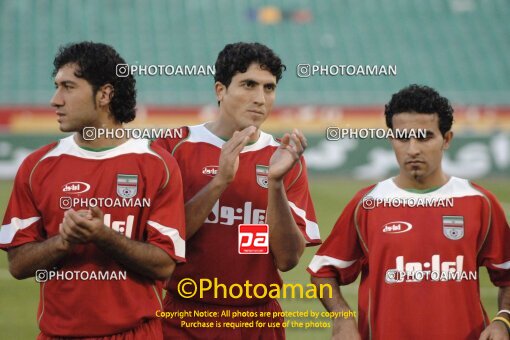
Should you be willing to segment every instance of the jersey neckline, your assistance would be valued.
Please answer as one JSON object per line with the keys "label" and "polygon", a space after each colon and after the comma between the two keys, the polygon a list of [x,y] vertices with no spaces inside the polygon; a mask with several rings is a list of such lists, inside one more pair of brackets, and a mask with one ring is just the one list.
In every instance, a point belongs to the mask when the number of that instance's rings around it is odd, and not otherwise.
{"label": "jersey neckline", "polygon": [[110,150],[116,148],[117,146],[108,147],[100,148],[93,148],[89,147],[81,146],[77,144],[78,147],[84,150],[94,152],[100,152]]}
{"label": "jersey neckline", "polygon": [[[203,142],[208,143],[220,148],[227,142],[216,135],[204,126],[209,122],[207,122],[199,125],[190,126],[190,133],[193,137],[189,141],[199,142]],[[260,135],[256,142],[247,145],[242,149],[241,153],[259,150],[267,146],[279,146],[279,143],[274,140],[273,136],[259,129]]]}
{"label": "jersey neckline", "polygon": [[81,146],[77,143],[75,139],[75,135],[74,134],[70,136],[69,137],[71,142],[73,146],[85,152],[90,153],[95,155],[99,155],[104,154],[116,149],[125,147],[125,146],[130,144],[135,139],[129,139],[122,143],[118,145],[110,147],[96,148],[87,147]]}
{"label": "jersey neckline", "polygon": [[422,189],[402,188],[398,186],[395,182],[395,177],[390,178],[391,183],[397,188],[403,191],[416,194],[426,194],[431,193],[437,191],[451,183],[454,178],[454,176],[450,176],[450,177],[447,182],[446,181],[443,185],[432,187],[433,188]]}

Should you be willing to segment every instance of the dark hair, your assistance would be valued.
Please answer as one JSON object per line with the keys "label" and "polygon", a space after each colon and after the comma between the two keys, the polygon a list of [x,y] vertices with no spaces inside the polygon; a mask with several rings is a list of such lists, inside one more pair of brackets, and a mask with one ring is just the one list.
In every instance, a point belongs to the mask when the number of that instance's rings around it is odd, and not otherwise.
{"label": "dark hair", "polygon": [[454,111],[447,98],[443,97],[434,89],[423,85],[412,84],[402,89],[393,95],[389,103],[385,105],[385,115],[387,127],[392,128],[393,126],[392,121],[393,115],[404,112],[412,112],[422,114],[432,114],[437,113],[439,120],[439,129],[443,136],[450,130],[453,122],[453,113]]}
{"label": "dark hair", "polygon": [[90,42],[81,42],[79,43],[73,43],[61,46],[53,62],[54,67],[53,76],[55,76],[60,68],[68,64],[76,64],[80,70],[75,71],[75,76],[87,80],[91,85],[93,89],[93,93],[96,94],[100,87],[106,84],[111,84],[114,90],[110,105],[110,110],[116,121],[123,123],[132,121],[135,117],[136,93],[134,77],[129,73],[124,77],[117,76],[116,69],[118,64],[126,64],[125,60],[120,56],[114,48],[106,44]]}
{"label": "dark hair", "polygon": [[252,63],[259,63],[263,69],[267,70],[276,77],[277,83],[282,77],[282,72],[287,68],[282,63],[281,59],[268,47],[259,43],[249,43],[239,42],[232,44],[227,44],[224,48],[218,55],[215,65],[215,73],[214,80],[221,83],[227,87],[230,85],[233,76],[237,73],[244,73]]}

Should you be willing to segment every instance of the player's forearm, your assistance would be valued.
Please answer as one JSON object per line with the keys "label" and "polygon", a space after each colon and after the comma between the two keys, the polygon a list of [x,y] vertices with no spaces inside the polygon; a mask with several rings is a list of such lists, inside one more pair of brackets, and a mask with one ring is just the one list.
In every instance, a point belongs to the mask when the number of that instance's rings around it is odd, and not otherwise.
{"label": "player's forearm", "polygon": [[104,252],[128,269],[146,277],[157,280],[163,280],[170,277],[175,267],[175,263],[171,257],[161,249],[156,246],[143,242],[132,240],[114,231],[109,228],[105,227],[98,238],[95,240],[95,244]]}
{"label": "player's forearm", "polygon": [[42,242],[31,242],[9,250],[8,252],[9,270],[12,275],[17,279],[23,279],[34,276],[36,271],[42,269],[50,269],[55,266],[58,262],[68,254],[70,250],[70,246],[64,241],[60,235],[57,235]]}
{"label": "player's forearm", "polygon": [[331,291],[331,295],[329,294],[324,294],[324,296],[320,298],[321,302],[328,312],[332,312],[349,311],[350,307],[343,297],[340,290],[339,284],[336,278],[327,278],[317,277],[311,276],[311,282],[321,291],[327,292]]}
{"label": "player's forearm", "polygon": [[270,180],[268,187],[268,200],[267,217],[266,221],[269,226],[269,242],[271,251],[275,259],[276,264],[279,270],[283,271],[287,271],[293,268],[297,265],[305,247],[305,240],[295,222],[291,212],[282,181],[274,181]]}
{"label": "player's forearm", "polygon": [[191,238],[200,228],[213,209],[214,205],[228,185],[227,183],[215,177],[193,197],[185,204],[186,230],[186,239]]}

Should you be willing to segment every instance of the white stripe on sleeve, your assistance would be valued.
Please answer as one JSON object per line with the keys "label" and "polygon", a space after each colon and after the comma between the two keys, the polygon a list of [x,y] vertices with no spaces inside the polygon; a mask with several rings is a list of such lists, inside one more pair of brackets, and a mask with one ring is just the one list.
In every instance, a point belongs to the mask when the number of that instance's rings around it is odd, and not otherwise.
{"label": "white stripe on sleeve", "polygon": [[506,270],[510,269],[510,261],[505,262],[500,264],[493,264],[494,267],[501,269],[506,269]]}
{"label": "white stripe on sleeve", "polygon": [[39,215],[35,217],[31,217],[26,219],[22,219],[15,217],[12,218],[10,224],[2,225],[0,232],[0,244],[7,244],[11,243],[17,231],[24,229],[30,226],[34,223],[41,219]]}
{"label": "white stripe on sleeve", "polygon": [[310,240],[313,240],[320,239],[320,234],[318,226],[319,225],[315,222],[311,221],[306,218],[306,212],[302,209],[296,206],[293,202],[289,201],[289,205],[296,215],[297,215],[302,219],[304,220],[306,226],[305,231]]}
{"label": "white stripe on sleeve", "polygon": [[179,257],[185,258],[185,241],[179,234],[177,229],[165,226],[153,221],[148,220],[150,221],[146,222],[157,230],[162,234],[168,237],[173,241],[174,247],[175,255]]}
{"label": "white stripe on sleeve", "polygon": [[347,268],[356,262],[358,260],[346,261],[334,258],[329,256],[321,255],[315,255],[312,260],[309,266],[309,269],[315,273],[316,273],[323,267],[328,266],[332,266],[341,269]]}

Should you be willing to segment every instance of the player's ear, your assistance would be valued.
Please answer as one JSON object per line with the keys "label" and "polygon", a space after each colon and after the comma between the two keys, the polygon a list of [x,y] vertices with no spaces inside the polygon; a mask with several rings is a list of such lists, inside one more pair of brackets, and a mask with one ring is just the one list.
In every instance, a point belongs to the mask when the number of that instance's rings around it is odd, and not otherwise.
{"label": "player's ear", "polygon": [[224,94],[225,95],[227,88],[224,84],[218,81],[216,81],[214,87],[215,85],[215,91],[218,103],[219,102],[223,99]]}
{"label": "player's ear", "polygon": [[451,131],[446,132],[443,138],[444,139],[443,146],[443,150],[444,150],[448,149],[453,138],[453,131],[449,130]]}
{"label": "player's ear", "polygon": [[96,93],[96,98],[97,104],[101,107],[107,106],[109,105],[114,94],[114,89],[112,85],[110,84],[105,84],[99,88],[97,94]]}

